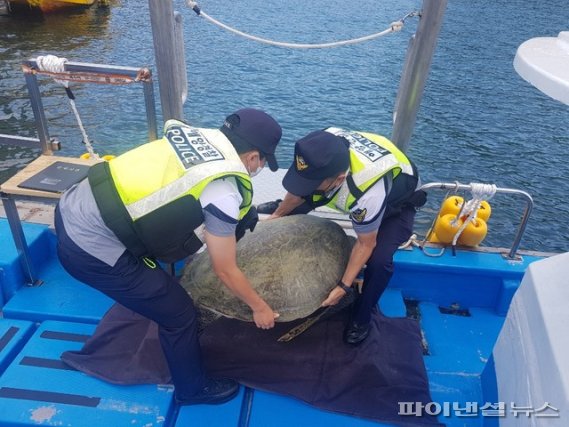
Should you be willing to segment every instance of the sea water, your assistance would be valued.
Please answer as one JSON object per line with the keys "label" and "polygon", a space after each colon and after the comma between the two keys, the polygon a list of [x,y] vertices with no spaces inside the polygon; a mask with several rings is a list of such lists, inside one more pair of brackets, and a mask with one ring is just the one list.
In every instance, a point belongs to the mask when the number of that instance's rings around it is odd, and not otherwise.
{"label": "sea water", "polygon": [[[553,37],[569,26],[568,0],[449,0],[444,20],[408,154],[421,170],[423,181],[482,182],[529,191],[536,203],[521,248],[546,251],[569,251],[569,193],[567,152],[569,148],[569,107],[551,100],[516,75],[512,63],[518,45],[537,35]],[[408,19],[402,31],[362,44],[322,50],[293,50],[258,44],[231,34],[196,16],[182,1],[174,1],[175,9],[182,13],[189,93],[184,109],[185,120],[196,126],[218,127],[229,112],[247,106],[265,109],[282,124],[284,135],[277,153],[281,168],[290,165],[295,140],[316,129],[334,126],[391,135],[394,105],[408,42],[417,25],[417,18]],[[22,60],[50,53],[73,61],[156,68],[147,1],[112,1],[110,9],[93,9],[44,17],[0,17],[0,133],[35,137],[33,117],[21,67]],[[226,24],[255,35],[280,41],[303,43],[321,43],[358,37],[381,31],[407,13],[422,8],[419,0],[302,1],[248,0],[204,0],[199,3],[203,11]],[[71,84],[87,134],[100,154],[119,154],[146,141],[147,130],[141,85],[115,86]],[[77,156],[86,151],[80,132],[62,87],[48,78],[39,77],[50,134],[62,142],[62,155]],[[491,202],[494,211],[485,245],[508,247],[512,242],[525,206],[521,198],[497,195]],[[0,146],[0,183],[39,154],[35,150]],[[433,193],[430,204],[419,214],[416,228],[424,233],[435,215],[441,195]],[[158,84],[155,93],[159,108]]]}

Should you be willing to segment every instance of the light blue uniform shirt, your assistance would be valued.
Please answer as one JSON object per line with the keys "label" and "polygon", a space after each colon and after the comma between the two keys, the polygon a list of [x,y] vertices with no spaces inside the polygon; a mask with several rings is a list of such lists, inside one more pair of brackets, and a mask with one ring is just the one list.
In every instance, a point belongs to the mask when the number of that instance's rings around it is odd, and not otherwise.
{"label": "light blue uniform shirt", "polygon": [[[87,180],[85,179],[64,193],[59,203],[59,209],[62,216],[64,226],[67,233],[74,243],[86,252],[109,265],[114,266],[118,259],[122,255],[126,248],[111,230],[107,227],[102,218]],[[242,199],[233,178],[214,181],[206,186],[200,198],[205,219],[204,224],[206,230],[213,235],[222,236],[235,235],[235,231],[238,220],[239,209]]]}

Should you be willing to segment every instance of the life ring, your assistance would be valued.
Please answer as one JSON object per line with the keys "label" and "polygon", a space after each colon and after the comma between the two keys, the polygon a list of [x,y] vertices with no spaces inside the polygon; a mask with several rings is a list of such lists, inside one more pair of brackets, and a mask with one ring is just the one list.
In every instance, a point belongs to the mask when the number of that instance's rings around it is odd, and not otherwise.
{"label": "life ring", "polygon": [[476,217],[471,219],[468,223],[459,237],[458,242],[460,245],[472,247],[479,245],[483,241],[487,234],[488,229],[487,224],[483,219]]}

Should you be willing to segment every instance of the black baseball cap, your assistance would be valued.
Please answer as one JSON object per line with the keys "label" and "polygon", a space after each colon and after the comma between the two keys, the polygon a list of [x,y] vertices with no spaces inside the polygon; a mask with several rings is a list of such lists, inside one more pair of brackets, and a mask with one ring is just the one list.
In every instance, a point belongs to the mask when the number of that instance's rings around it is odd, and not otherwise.
{"label": "black baseball cap", "polygon": [[311,133],[296,142],[293,162],[285,176],[282,183],[285,189],[289,192],[299,197],[311,195],[325,179],[332,177],[348,169],[350,163],[349,142],[344,138],[322,130]]}
{"label": "black baseball cap", "polygon": [[251,108],[245,108],[239,110],[228,116],[219,130],[232,142],[242,141],[250,145],[259,150],[266,159],[271,171],[278,171],[278,164],[274,154],[276,147],[280,140],[282,135],[282,130],[280,125],[269,115],[263,111]]}

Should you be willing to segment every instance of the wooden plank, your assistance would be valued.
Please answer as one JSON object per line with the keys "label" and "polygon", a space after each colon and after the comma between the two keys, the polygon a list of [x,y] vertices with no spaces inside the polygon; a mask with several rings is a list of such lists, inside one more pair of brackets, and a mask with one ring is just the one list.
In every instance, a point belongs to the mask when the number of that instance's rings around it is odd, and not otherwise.
{"label": "wooden plank", "polygon": [[43,198],[54,199],[59,199],[61,194],[57,193],[27,189],[18,187],[18,185],[58,161],[76,164],[87,165],[92,165],[103,160],[100,159],[86,159],[47,155],[41,155],[27,166],[5,182],[0,185],[0,191],[9,195]]}

